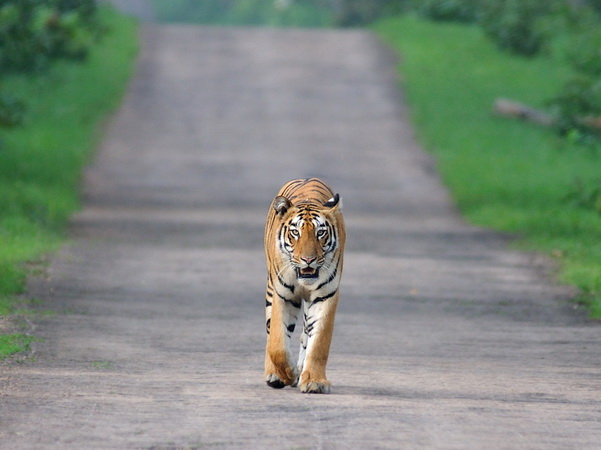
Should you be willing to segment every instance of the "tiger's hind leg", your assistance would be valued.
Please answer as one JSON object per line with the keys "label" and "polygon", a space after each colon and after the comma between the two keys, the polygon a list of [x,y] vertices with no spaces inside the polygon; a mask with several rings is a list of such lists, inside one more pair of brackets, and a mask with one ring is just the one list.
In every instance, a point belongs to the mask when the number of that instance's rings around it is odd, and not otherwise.
{"label": "tiger's hind leg", "polygon": [[300,303],[296,303],[291,301],[286,301],[276,295],[270,298],[268,288],[268,294],[266,306],[266,318],[267,338],[265,362],[265,379],[267,384],[273,388],[282,388],[287,385],[295,386],[298,378],[298,372],[292,362],[290,347],[291,336],[295,328],[300,310]]}
{"label": "tiger's hind leg", "polygon": [[[301,356],[303,360],[299,383],[301,393],[330,393],[330,384],[326,375],[326,367],[332,338],[336,308],[338,300],[338,292],[334,296],[323,301],[305,304],[303,336],[301,338],[301,353],[299,357],[299,367],[301,363]],[[303,352],[303,346],[307,347]]]}

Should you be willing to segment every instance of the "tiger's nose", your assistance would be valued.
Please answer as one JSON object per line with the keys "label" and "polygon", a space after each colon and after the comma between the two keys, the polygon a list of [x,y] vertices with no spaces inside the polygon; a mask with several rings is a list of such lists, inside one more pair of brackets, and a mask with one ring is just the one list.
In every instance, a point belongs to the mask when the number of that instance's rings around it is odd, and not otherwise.
{"label": "tiger's nose", "polygon": [[300,259],[308,265],[306,266],[312,265],[310,264],[316,260],[316,257],[309,256],[311,257],[301,257]]}

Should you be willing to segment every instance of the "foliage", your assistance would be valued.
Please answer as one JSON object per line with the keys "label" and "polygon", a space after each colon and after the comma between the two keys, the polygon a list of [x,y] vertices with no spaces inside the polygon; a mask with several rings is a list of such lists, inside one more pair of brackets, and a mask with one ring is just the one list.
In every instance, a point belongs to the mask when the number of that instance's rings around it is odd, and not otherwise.
{"label": "foliage", "polygon": [[500,48],[510,50],[520,54],[529,55],[535,54],[541,49],[545,42],[545,34],[541,27],[540,20],[552,12],[557,0],[542,1],[538,0],[486,0],[482,5],[480,23],[485,31]]}
{"label": "foliage", "polygon": [[0,93],[0,127],[10,127],[23,124],[25,115],[25,106],[23,102],[10,93]]}
{"label": "foliage", "polygon": [[601,17],[597,11],[591,7],[583,6],[576,8],[564,5],[559,14],[549,17],[550,40],[560,44],[555,46],[560,49],[553,56],[569,62],[575,73],[563,86],[559,92],[549,102],[558,117],[558,128],[560,133],[574,140],[587,144],[594,144],[601,136]]}
{"label": "foliage", "polygon": [[[95,10],[95,3],[91,0],[56,0],[41,2],[29,0],[0,2],[0,74],[8,72],[27,70],[40,70],[45,67],[55,58],[83,58],[91,41],[89,29]],[[12,94],[2,93],[0,97],[0,126],[13,126],[22,124],[26,105]]]}
{"label": "foliage", "polygon": [[601,0],[586,0],[582,3],[584,3],[590,7],[598,12],[601,12]]}
{"label": "foliage", "polygon": [[439,21],[475,22],[478,19],[481,5],[481,0],[413,0],[413,9],[422,16],[429,19]]}
{"label": "foliage", "polygon": [[10,313],[15,296],[23,291],[26,275],[31,267],[30,261],[37,261],[43,254],[53,250],[60,243],[62,233],[69,216],[78,207],[78,190],[82,169],[98,137],[99,127],[109,112],[117,106],[130,75],[136,51],[135,25],[132,21],[107,8],[99,8],[97,19],[100,24],[110,24],[104,39],[90,48],[87,59],[79,65],[69,61],[54,61],[45,73],[21,73],[4,76],[3,89],[28,104],[27,119],[22,127],[0,130],[0,313]]}
{"label": "foliage", "polygon": [[407,1],[401,0],[378,0],[374,1],[358,0],[343,0],[338,2],[333,9],[335,17],[334,25],[344,27],[362,26],[370,23],[379,18],[400,13],[404,8]]}
{"label": "foliage", "polygon": [[294,2],[289,0],[270,1],[243,0],[239,0],[231,6],[229,19],[232,24],[241,23],[256,25],[263,25],[280,27],[289,26],[321,27],[330,25],[331,18],[322,12],[319,1]]}
{"label": "foliage", "polygon": [[81,59],[85,56],[98,30],[95,18],[96,7],[95,0],[5,0],[0,3],[0,72],[31,70],[41,70],[46,68],[53,59],[62,58]]}
{"label": "foliage", "polygon": [[[451,190],[460,208],[469,220],[477,224],[518,234],[524,238],[520,245],[528,249],[547,252],[557,258],[561,266],[560,280],[579,287],[593,314],[601,318],[601,222],[597,209],[600,167],[599,156],[593,151],[586,151],[566,140],[560,140],[547,130],[516,121],[501,121],[487,113],[495,98],[500,96],[520,99],[534,106],[544,105],[547,99],[556,94],[572,75],[572,68],[567,62],[549,58],[529,59],[498,51],[484,36],[480,27],[427,22],[408,15],[403,17],[378,22],[376,29],[383,38],[403,54],[402,76],[413,119],[421,142],[434,153],[444,180]],[[575,178],[580,181],[582,188],[573,186]]]}
{"label": "foliage", "polygon": [[221,25],[251,25],[313,27],[339,26],[346,27],[364,25],[382,16],[399,13],[409,0],[255,0],[217,0],[200,2],[195,0],[153,0],[153,4],[160,20],[171,22],[186,22]]}
{"label": "foliage", "polygon": [[599,64],[599,18],[594,10],[601,11],[601,0],[593,0],[578,2],[567,0],[548,0],[543,2],[536,0],[413,0],[410,4],[413,10],[423,17],[439,21],[476,22],[480,24],[487,34],[500,48],[529,56],[537,54],[541,50],[546,50],[551,46],[553,41],[559,38],[565,40],[565,34],[573,34],[577,40],[570,40],[567,50],[571,52],[578,63],[584,65]]}
{"label": "foliage", "polygon": [[564,86],[559,95],[552,100],[552,104],[556,108],[558,119],[558,127],[561,133],[565,135],[570,133],[572,137],[577,137],[581,141],[587,137],[591,137],[595,135],[601,136],[601,78],[596,78],[582,75],[571,78]]}
{"label": "foliage", "polygon": [[[96,0],[0,0],[0,77],[7,73],[29,71],[40,72],[48,68],[53,59],[83,59],[97,36],[100,29],[96,20]],[[0,127],[12,127],[23,123],[26,107],[23,101],[8,93],[0,93]]]}
{"label": "foliage", "polygon": [[578,2],[570,0],[550,0],[542,2],[538,0],[414,0],[411,7],[422,16],[433,20],[477,22],[499,48],[527,56],[534,56],[542,53],[547,57],[552,57],[564,64],[568,61],[576,75],[564,83],[549,99],[548,104],[557,118],[557,128],[561,135],[568,136],[571,140],[593,146],[601,136],[601,99],[599,94],[601,74],[601,0],[582,0]]}
{"label": "foliage", "polygon": [[601,215],[601,179],[594,180],[589,183],[584,183],[581,179],[577,179],[573,184],[572,190],[565,196],[565,200],[573,205],[587,209],[591,209],[596,211]]}
{"label": "foliage", "polygon": [[282,26],[320,27],[332,25],[333,15],[327,8],[327,0],[307,0],[303,1],[281,0],[217,0],[209,1],[183,0],[152,0],[155,10],[159,19],[168,22],[181,22],[220,25],[253,25]]}
{"label": "foliage", "polygon": [[569,60],[576,70],[595,76],[601,77],[601,19],[596,23],[592,24],[577,31],[573,36],[571,40],[567,55]]}

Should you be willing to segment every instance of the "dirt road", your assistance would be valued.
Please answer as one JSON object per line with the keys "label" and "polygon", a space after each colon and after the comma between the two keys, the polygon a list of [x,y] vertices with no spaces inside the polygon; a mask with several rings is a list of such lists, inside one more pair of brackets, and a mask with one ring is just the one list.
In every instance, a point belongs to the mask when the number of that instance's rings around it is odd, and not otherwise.
{"label": "dirt road", "polygon": [[[569,304],[569,291],[550,282],[545,264],[530,255],[509,251],[505,237],[465,225],[456,213],[430,159],[415,143],[395,81],[394,60],[369,33],[358,31],[320,31],[204,28],[146,25],[138,73],[86,179],[84,210],[72,220],[72,241],[54,257],[46,276],[31,281],[30,293],[57,314],[32,320],[39,338],[33,357],[20,364],[0,364],[0,447],[15,449],[48,448],[365,448],[598,448],[601,444],[601,333]],[[331,395],[303,395],[296,389],[272,390],[263,382],[265,268],[262,250],[262,229],[268,205],[283,182],[300,176],[321,176],[342,195],[348,231],[345,271],[328,373],[333,386]]]}

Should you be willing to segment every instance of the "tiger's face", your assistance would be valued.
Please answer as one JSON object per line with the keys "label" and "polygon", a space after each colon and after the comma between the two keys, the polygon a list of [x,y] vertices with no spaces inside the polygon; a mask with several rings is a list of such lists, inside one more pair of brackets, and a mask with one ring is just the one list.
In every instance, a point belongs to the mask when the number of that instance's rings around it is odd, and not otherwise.
{"label": "tiger's face", "polygon": [[293,205],[283,197],[278,197],[274,202],[274,207],[283,219],[278,234],[277,245],[282,257],[287,263],[288,268],[294,270],[295,277],[302,284],[311,284],[328,273],[333,261],[335,252],[339,244],[339,238],[336,231],[336,220],[335,213],[339,206],[339,197],[335,196],[322,205],[318,205],[314,203],[301,203]]}

